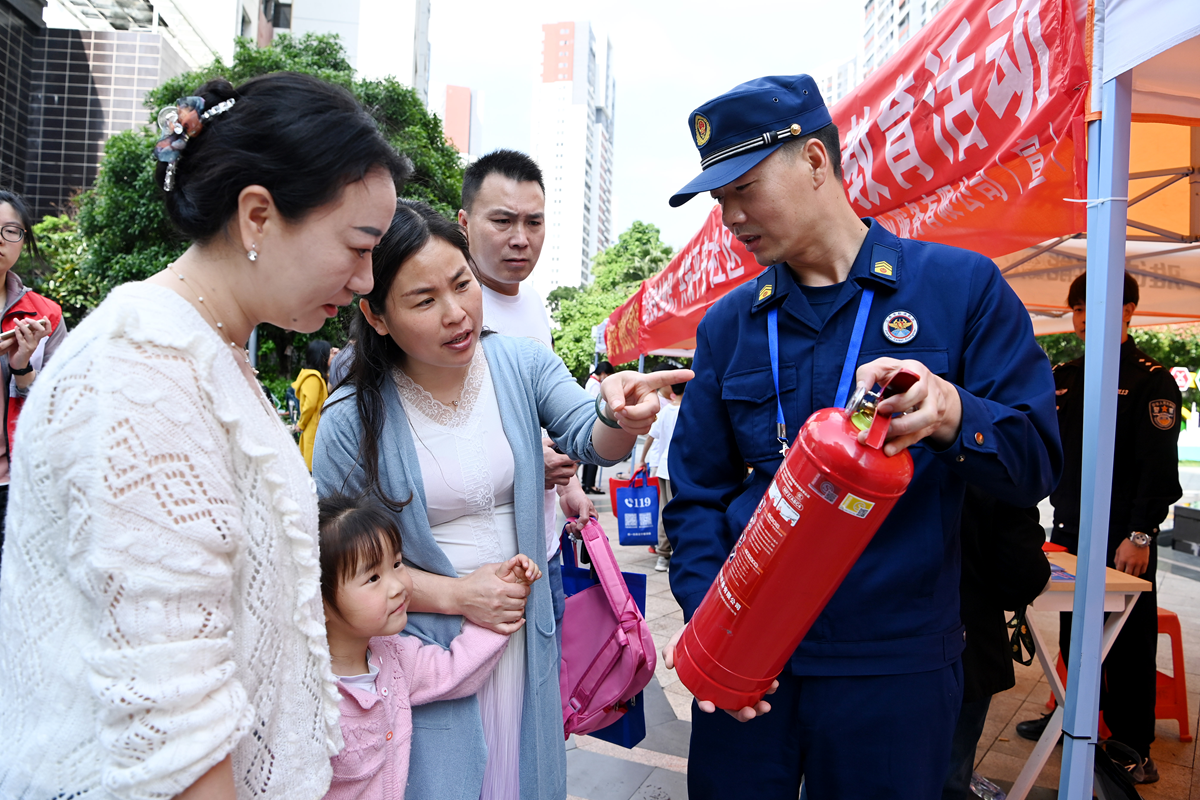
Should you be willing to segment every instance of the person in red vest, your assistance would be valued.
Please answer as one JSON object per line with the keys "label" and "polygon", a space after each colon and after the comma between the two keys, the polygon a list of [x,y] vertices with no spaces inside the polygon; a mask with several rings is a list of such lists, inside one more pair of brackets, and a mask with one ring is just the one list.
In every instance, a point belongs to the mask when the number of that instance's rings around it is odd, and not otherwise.
{"label": "person in red vest", "polygon": [[9,477],[9,455],[20,410],[38,372],[42,369],[66,335],[61,308],[57,303],[27,288],[12,269],[27,241],[32,255],[39,256],[28,209],[21,197],[13,192],[0,190],[0,274],[3,278],[0,294],[3,311],[0,320],[0,378],[7,389],[7,401],[3,406],[4,424],[0,436],[0,547],[4,537],[4,518],[7,505]]}

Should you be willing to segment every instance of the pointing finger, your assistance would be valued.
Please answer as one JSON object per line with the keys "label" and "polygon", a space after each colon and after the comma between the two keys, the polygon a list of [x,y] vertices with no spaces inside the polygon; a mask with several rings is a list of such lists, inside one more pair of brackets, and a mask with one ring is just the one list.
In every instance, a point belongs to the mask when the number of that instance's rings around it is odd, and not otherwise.
{"label": "pointing finger", "polygon": [[648,388],[654,390],[676,384],[688,382],[695,377],[695,373],[689,369],[678,369],[650,373],[645,376],[644,381],[644,385]]}

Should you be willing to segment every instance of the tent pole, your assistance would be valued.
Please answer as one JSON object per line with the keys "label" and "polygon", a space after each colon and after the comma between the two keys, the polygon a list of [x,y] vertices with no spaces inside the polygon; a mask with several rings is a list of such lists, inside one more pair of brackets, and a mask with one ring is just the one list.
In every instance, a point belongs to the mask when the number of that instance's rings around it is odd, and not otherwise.
{"label": "tent pole", "polygon": [[[1114,448],[1121,328],[1127,201],[1110,200],[1088,207],[1087,334],[1083,430],[1098,433],[1083,440],[1078,560],[1064,722],[1064,742],[1059,797],[1074,800],[1092,797],[1094,754],[1097,738],[1105,577]],[[1093,200],[1128,196],[1129,153],[1132,71],[1105,82],[1101,88],[1103,119],[1088,124],[1089,198]]]}
{"label": "tent pole", "polygon": [[1189,127],[1190,135],[1190,165],[1193,170],[1189,178],[1189,234],[1193,241],[1200,241],[1200,127]]}

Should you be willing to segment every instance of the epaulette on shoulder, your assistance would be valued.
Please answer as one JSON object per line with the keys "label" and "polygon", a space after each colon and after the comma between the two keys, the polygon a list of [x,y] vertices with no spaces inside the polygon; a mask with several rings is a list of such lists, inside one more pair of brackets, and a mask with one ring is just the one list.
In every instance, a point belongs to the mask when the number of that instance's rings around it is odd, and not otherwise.
{"label": "epaulette on shoulder", "polygon": [[1148,355],[1139,351],[1137,362],[1139,368],[1149,373],[1153,373],[1165,369],[1162,364]]}

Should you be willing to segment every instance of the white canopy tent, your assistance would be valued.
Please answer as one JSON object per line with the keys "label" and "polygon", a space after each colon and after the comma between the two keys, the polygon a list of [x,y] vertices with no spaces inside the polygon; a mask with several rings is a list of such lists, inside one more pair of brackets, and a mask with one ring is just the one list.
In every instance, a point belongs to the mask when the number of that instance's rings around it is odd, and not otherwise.
{"label": "white canopy tent", "polygon": [[[1126,247],[1125,269],[1139,279],[1140,304],[1131,323],[1136,326],[1200,323],[1200,244],[1129,242]],[[1072,330],[1070,310],[1066,308],[1065,299],[1070,283],[1085,270],[1087,259],[1087,239],[1080,238],[1065,241],[1054,248],[1030,258],[1024,254],[997,259],[1002,273],[1021,298],[1030,314],[1036,335],[1068,332]]]}
{"label": "white canopy tent", "polygon": [[[1083,800],[1092,796],[1094,751],[1097,741],[1101,641],[1110,488],[1112,478],[1123,279],[1127,255],[1127,242],[1154,236],[1156,241],[1174,243],[1177,250],[1200,241],[1200,217],[1197,175],[1200,153],[1195,127],[1200,124],[1200,59],[1195,58],[1200,28],[1200,3],[1195,0],[1093,0],[1091,112],[1100,116],[1088,124],[1088,179],[1087,298],[1089,325],[1087,357],[1092,367],[1085,375],[1084,428],[1098,435],[1085,437],[1081,494],[1080,544],[1064,722],[1064,746],[1059,797]],[[1186,229],[1174,230],[1145,223],[1131,202],[1131,126],[1144,123],[1177,126],[1187,130],[1186,174],[1173,183],[1187,179]],[[1141,174],[1135,180],[1155,180],[1155,176]],[[1160,175],[1159,182],[1177,175]]]}
{"label": "white canopy tent", "polygon": [[[1133,64],[1132,74],[1129,149],[1128,207],[1125,237],[1126,269],[1139,279],[1141,299],[1133,326],[1200,322],[1200,40],[1194,27],[1200,1],[1112,0],[1107,5],[1107,25],[1096,25],[1096,34],[1109,33],[1106,41],[1092,52],[1104,52],[1103,68],[1128,71],[1126,65]],[[1086,236],[1063,238],[996,260],[1004,275],[1030,311],[1037,335],[1071,331],[1070,316],[1065,300],[1069,284],[1087,265]],[[1154,45],[1153,36],[1166,37]]]}

